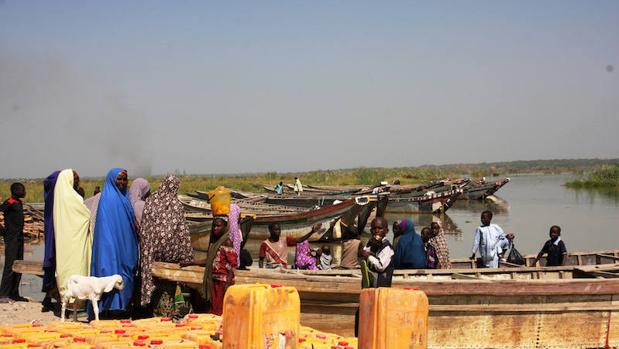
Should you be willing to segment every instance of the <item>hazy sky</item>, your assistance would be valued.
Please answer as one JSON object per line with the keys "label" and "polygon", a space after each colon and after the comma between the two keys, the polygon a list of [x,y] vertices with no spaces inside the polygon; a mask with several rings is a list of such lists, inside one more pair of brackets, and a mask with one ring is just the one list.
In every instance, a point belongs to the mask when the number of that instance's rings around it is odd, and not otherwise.
{"label": "hazy sky", "polygon": [[0,0],[0,177],[42,177],[59,168],[74,167],[83,175],[103,176],[110,167],[128,167],[130,175],[182,171],[189,173],[222,173],[305,170],[367,166],[399,166],[526,159],[601,157],[619,157],[619,1],[360,1],[166,1],[50,1]]}

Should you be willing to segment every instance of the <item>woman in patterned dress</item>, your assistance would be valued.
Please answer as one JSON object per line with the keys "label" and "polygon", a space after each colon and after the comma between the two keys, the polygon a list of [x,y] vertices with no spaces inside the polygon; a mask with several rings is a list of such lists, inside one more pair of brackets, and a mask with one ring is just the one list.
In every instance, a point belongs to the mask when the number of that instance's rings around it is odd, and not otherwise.
{"label": "woman in patterned dress", "polygon": [[181,181],[175,176],[168,176],[162,182],[158,190],[146,199],[139,232],[140,242],[140,261],[141,287],[140,302],[142,306],[149,304],[155,287],[151,270],[152,264],[156,261],[174,263],[186,262],[192,260],[192,251],[190,235],[185,218],[182,204],[177,197]]}

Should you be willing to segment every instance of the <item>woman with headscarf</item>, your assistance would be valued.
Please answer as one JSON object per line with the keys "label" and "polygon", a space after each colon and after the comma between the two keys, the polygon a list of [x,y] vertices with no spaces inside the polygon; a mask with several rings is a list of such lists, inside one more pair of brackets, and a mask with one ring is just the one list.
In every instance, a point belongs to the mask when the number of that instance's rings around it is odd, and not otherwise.
{"label": "woman with headscarf", "polygon": [[56,266],[54,223],[53,217],[54,191],[55,187],[60,171],[55,171],[44,180],[44,231],[45,247],[43,263],[43,267],[44,273],[42,285],[42,290],[46,295],[42,302],[44,312],[52,309],[52,303],[51,299],[55,290],[57,289],[55,274]]}
{"label": "woman with headscarf", "polygon": [[79,177],[76,172],[70,169],[65,169],[58,176],[54,190],[53,219],[53,225],[55,241],[56,271],[56,281],[61,296],[66,292],[68,279],[73,275],[89,276],[92,244],[92,237],[90,219],[90,212],[84,204],[83,199],[76,190],[79,182]]}
{"label": "woman with headscarf", "polygon": [[441,222],[431,222],[431,228],[432,236],[429,242],[435,250],[437,254],[438,262],[438,269],[451,269],[452,267],[449,255],[449,248],[445,236],[444,231],[440,223]]}
{"label": "woman with headscarf", "polygon": [[102,277],[118,274],[123,278],[124,288],[120,291],[116,289],[103,295],[99,305],[100,311],[125,311],[129,306],[132,296],[134,285],[134,277],[137,269],[138,255],[138,247],[133,209],[129,200],[127,190],[128,179],[126,170],[119,168],[114,168],[107,174],[97,209],[92,258],[91,276]]}
{"label": "woman with headscarf", "polygon": [[133,182],[129,190],[129,198],[134,211],[135,218],[138,225],[141,225],[142,218],[143,212],[145,205],[145,201],[148,196],[150,192],[150,187],[149,183],[146,179],[142,178],[136,178]]}
{"label": "woman with headscarf", "polygon": [[181,266],[196,265],[206,266],[203,282],[202,293],[206,300],[210,305],[210,312],[217,315],[222,315],[223,311],[223,301],[225,293],[228,287],[234,284],[234,274],[238,257],[232,245],[230,238],[229,225],[227,221],[227,216],[218,216],[213,219],[210,237],[210,241],[206,259],[185,263],[181,263]]}
{"label": "woman with headscarf", "polygon": [[89,210],[91,217],[91,224],[93,228],[93,231],[96,224],[96,217],[99,203],[101,196],[101,192],[98,193],[89,198],[84,200],[84,203]]}
{"label": "woman with headscarf", "polygon": [[191,240],[182,205],[177,196],[181,181],[175,176],[169,176],[162,181],[158,190],[146,199],[139,232],[140,240],[141,305],[144,306],[150,303],[152,294],[155,288],[153,281],[151,269],[153,262],[158,261],[173,263],[186,262],[192,260],[192,251]]}
{"label": "woman with headscarf", "polygon": [[405,219],[398,224],[396,229],[399,230],[400,238],[395,251],[394,262],[395,269],[422,269],[426,267],[426,257],[424,247],[424,243],[420,235],[416,231],[412,219]]}

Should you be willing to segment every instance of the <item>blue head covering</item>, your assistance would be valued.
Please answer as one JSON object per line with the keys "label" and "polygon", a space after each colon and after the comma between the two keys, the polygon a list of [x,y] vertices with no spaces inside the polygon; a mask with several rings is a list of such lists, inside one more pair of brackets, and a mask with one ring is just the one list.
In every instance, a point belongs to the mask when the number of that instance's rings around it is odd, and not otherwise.
{"label": "blue head covering", "polygon": [[42,292],[46,292],[56,287],[55,272],[55,240],[53,214],[54,194],[55,185],[60,171],[55,171],[44,180],[44,232],[45,246],[43,264],[44,272]]}
{"label": "blue head covering", "polygon": [[121,191],[116,184],[117,177],[125,169],[115,168],[108,172],[103,188],[97,211],[92,252],[91,276],[102,277],[118,274],[123,277],[124,287],[122,291],[115,290],[104,295],[99,305],[99,310],[126,310],[132,296],[134,284],[134,276],[137,269],[138,253],[138,246],[135,229],[133,208],[128,197],[127,189]]}
{"label": "blue head covering", "polygon": [[400,222],[399,227],[403,232],[399,240],[395,253],[394,262],[395,268],[400,269],[413,269],[426,268],[426,259],[423,241],[421,237],[416,231],[412,219],[407,219]]}

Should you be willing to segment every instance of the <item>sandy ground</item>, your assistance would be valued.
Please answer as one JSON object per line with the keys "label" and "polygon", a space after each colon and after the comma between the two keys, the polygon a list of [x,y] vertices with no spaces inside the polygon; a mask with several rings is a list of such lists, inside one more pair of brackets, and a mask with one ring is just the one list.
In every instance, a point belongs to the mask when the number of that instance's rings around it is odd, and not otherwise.
{"label": "sandy ground", "polygon": [[19,324],[36,322],[46,324],[55,321],[59,321],[59,318],[55,316],[53,312],[41,312],[42,307],[40,302],[16,302],[12,303],[0,304],[0,325],[9,324]]}

